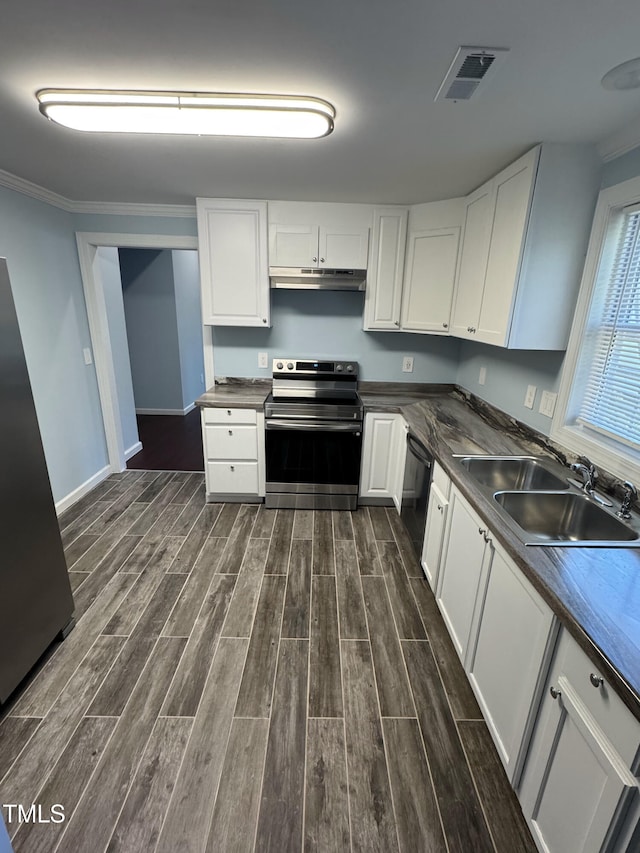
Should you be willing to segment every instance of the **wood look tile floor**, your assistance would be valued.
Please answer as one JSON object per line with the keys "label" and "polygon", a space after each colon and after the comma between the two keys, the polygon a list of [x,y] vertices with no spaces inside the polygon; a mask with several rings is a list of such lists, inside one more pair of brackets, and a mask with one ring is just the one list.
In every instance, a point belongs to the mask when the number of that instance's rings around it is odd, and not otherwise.
{"label": "wood look tile floor", "polygon": [[77,626],[64,643],[58,644],[5,709],[0,724],[0,803],[40,804],[46,816],[52,804],[64,805],[64,823],[9,823],[15,853],[154,853],[250,851],[369,851],[508,853],[535,849],[427,584],[408,547],[406,534],[395,512],[378,507],[349,512],[276,511],[250,505],[205,505],[202,475],[128,471],[108,479],[60,518],[77,610]]}

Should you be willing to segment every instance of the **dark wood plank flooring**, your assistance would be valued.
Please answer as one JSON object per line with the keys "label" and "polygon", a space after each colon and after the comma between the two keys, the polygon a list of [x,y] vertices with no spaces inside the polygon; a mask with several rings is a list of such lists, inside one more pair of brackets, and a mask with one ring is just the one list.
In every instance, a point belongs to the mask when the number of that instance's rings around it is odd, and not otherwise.
{"label": "dark wood plank flooring", "polygon": [[64,823],[8,823],[16,853],[94,853],[226,853],[230,851],[409,853],[532,853],[535,849],[431,594],[393,510],[360,508],[356,513],[267,510],[253,506],[205,505],[202,475],[127,471],[109,478],[60,519],[79,616],[77,628],[49,654],[3,710],[0,726],[0,802],[65,806]]}
{"label": "dark wood plank flooring", "polygon": [[198,407],[185,415],[137,415],[138,435],[144,448],[127,461],[127,470],[175,471],[204,471],[202,436],[200,409]]}

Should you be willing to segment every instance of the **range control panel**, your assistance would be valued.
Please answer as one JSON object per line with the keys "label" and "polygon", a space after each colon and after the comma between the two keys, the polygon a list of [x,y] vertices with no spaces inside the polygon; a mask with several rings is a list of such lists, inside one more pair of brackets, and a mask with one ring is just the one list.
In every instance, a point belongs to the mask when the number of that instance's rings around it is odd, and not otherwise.
{"label": "range control panel", "polygon": [[342,374],[357,376],[358,372],[358,362],[349,361],[301,360],[281,357],[273,360],[272,368],[274,376],[281,374],[294,374],[311,377],[328,377]]}

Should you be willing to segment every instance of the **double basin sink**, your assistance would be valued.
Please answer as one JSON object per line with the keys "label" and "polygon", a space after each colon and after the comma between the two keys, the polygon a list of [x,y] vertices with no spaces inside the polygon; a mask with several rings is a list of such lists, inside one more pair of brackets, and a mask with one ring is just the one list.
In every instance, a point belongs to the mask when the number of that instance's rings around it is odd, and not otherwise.
{"label": "double basin sink", "polygon": [[637,531],[581,491],[574,489],[563,474],[563,469],[549,460],[537,457],[459,456],[458,461],[485,491],[491,493],[505,521],[526,545],[573,546],[640,547],[640,536]]}

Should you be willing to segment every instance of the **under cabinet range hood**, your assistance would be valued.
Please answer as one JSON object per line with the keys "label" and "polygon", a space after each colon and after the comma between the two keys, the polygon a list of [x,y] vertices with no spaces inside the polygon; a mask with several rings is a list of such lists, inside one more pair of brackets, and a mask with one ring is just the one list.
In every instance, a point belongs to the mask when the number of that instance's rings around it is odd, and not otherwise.
{"label": "under cabinet range hood", "polygon": [[366,284],[366,269],[308,268],[280,267],[270,267],[269,272],[271,288],[286,289],[331,290],[339,290],[364,291]]}

